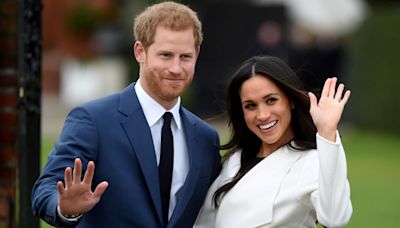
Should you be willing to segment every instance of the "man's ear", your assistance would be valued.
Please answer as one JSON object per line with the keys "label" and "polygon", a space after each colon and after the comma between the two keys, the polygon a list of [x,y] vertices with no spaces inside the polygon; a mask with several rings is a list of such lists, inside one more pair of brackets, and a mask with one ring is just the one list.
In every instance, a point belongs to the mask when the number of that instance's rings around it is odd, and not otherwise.
{"label": "man's ear", "polygon": [[144,63],[144,62],[146,58],[146,54],[145,49],[143,45],[140,41],[136,41],[133,48],[134,54],[136,60],[139,64]]}
{"label": "man's ear", "polygon": [[200,51],[200,46],[196,47],[196,60],[198,58]]}

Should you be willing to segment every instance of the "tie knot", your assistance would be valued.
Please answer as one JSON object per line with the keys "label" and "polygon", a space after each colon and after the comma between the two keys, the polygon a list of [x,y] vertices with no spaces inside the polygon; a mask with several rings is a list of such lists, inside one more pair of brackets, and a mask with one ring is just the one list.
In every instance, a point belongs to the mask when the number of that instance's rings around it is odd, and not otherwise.
{"label": "tie knot", "polygon": [[164,125],[167,124],[165,125],[170,125],[171,120],[173,116],[171,112],[165,112],[163,116],[164,121]]}

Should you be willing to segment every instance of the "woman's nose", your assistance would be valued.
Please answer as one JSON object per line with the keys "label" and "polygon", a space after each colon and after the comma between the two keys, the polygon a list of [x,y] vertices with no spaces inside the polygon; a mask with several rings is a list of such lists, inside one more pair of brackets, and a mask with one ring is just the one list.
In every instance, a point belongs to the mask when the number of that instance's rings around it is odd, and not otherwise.
{"label": "woman's nose", "polygon": [[267,107],[263,106],[259,106],[258,110],[257,111],[257,119],[262,121],[268,119],[268,118],[270,115],[270,111]]}

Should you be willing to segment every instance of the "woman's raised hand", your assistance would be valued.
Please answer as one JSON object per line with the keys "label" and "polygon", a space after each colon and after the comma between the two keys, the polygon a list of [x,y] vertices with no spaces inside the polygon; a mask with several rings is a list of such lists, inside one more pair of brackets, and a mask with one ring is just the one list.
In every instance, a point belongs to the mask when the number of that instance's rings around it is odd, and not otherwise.
{"label": "woman's raised hand", "polygon": [[323,137],[331,141],[336,141],[336,134],[337,126],[340,120],[344,107],[348,100],[350,96],[350,91],[346,90],[344,94],[344,84],[340,84],[336,91],[336,87],[337,77],[328,78],[325,82],[319,102],[316,96],[311,92],[308,93],[310,100],[310,112],[311,116],[319,134]]}

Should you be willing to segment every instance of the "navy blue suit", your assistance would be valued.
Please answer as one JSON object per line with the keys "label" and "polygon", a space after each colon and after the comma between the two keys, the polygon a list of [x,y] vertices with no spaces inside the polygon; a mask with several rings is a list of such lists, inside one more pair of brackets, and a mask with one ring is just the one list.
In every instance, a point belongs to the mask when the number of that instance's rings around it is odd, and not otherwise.
{"label": "navy blue suit", "polygon": [[[46,165],[32,192],[32,202],[33,212],[49,223],[59,227],[74,225],[81,227],[163,227],[157,163],[150,129],[136,95],[133,83],[121,92],[107,97],[90,102],[74,109],[69,113],[59,139],[49,157]],[[219,143],[219,138],[216,130],[181,106],[180,112],[187,143],[189,158],[189,170],[186,181],[179,192],[177,204],[167,227],[192,227],[197,215],[206,195],[208,188],[220,171],[220,156],[216,147]],[[93,188],[103,181],[108,181],[109,185],[98,204],[81,218],[78,222],[68,223],[63,222],[58,218],[56,209],[58,198],[56,183],[64,178],[64,171],[66,167],[73,167],[74,159],[79,157],[86,168],[88,161],[93,160],[96,166],[93,181]]]}

